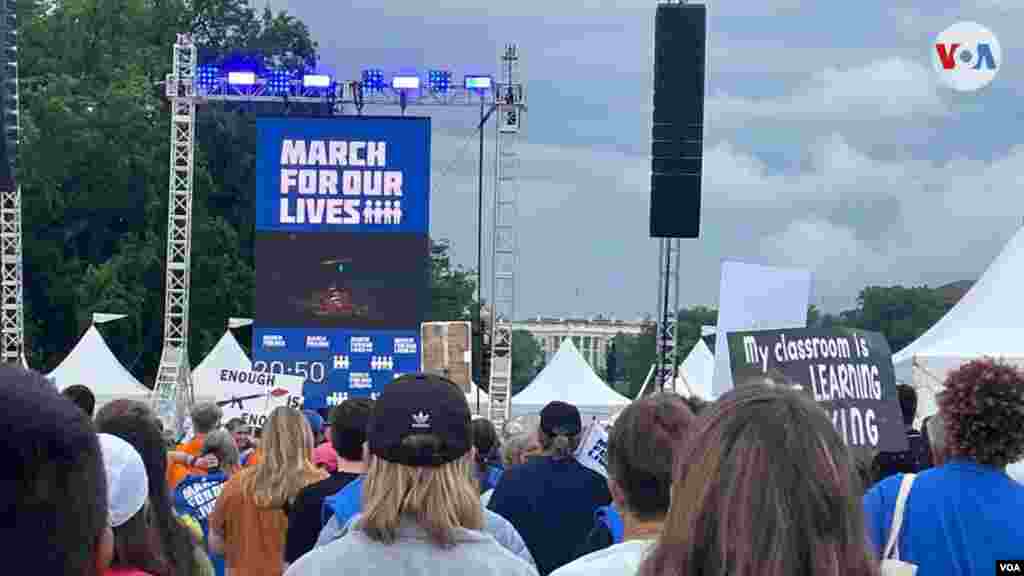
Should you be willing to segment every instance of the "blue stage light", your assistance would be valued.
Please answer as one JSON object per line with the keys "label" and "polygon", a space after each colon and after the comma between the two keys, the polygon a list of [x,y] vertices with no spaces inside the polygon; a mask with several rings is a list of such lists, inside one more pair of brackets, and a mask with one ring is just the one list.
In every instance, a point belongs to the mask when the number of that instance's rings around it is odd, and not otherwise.
{"label": "blue stage light", "polygon": [[253,72],[238,71],[228,72],[228,83],[232,85],[251,86],[256,84],[256,74]]}
{"label": "blue stage light", "polygon": [[431,92],[438,93],[446,93],[449,91],[452,75],[450,71],[442,70],[431,70],[428,75],[428,83]]}
{"label": "blue stage light", "polygon": [[420,78],[417,76],[399,75],[392,78],[392,88],[396,90],[418,90],[420,87]]}
{"label": "blue stage light", "polygon": [[329,88],[333,82],[329,75],[319,74],[307,74],[303,76],[303,86],[307,88]]}
{"label": "blue stage light", "polygon": [[291,91],[293,73],[285,70],[270,70],[267,84],[270,92],[276,95],[288,95]]}
{"label": "blue stage light", "polygon": [[464,77],[464,85],[467,90],[474,90],[483,91],[490,90],[493,84],[492,79],[490,76],[469,75]]}
{"label": "blue stage light", "polygon": [[383,71],[379,69],[367,69],[362,72],[362,83],[364,88],[373,91],[383,91],[384,87],[385,87]]}
{"label": "blue stage light", "polygon": [[214,89],[220,81],[220,67],[212,65],[199,65],[196,70],[196,82],[198,86],[208,92]]}

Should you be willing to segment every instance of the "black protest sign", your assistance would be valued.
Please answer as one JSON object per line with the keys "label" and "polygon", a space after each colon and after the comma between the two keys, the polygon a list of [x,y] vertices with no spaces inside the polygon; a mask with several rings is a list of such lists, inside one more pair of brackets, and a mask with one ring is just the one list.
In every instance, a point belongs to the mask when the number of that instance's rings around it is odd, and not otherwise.
{"label": "black protest sign", "polygon": [[737,386],[771,381],[777,384],[785,381],[811,395],[827,412],[838,432],[850,447],[868,447],[890,452],[907,450],[906,433],[898,401],[890,348],[883,334],[844,328],[828,329],[802,328],[794,329],[728,333],[728,338],[733,379]]}

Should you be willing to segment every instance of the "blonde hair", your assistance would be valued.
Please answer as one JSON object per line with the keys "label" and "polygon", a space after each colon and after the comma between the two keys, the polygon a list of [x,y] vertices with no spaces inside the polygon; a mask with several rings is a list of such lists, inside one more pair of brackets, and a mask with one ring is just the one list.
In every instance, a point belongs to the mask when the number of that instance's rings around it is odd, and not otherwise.
{"label": "blonde hair", "polygon": [[264,508],[281,508],[290,504],[304,487],[325,477],[324,473],[312,463],[313,436],[304,414],[293,408],[282,406],[272,411],[263,429],[261,461],[241,480],[244,492],[250,495],[257,506]]}
{"label": "blonde hair", "polygon": [[[433,543],[442,548],[455,546],[455,530],[459,528],[478,530],[482,529],[484,520],[478,489],[472,481],[473,452],[469,452],[456,461],[436,467],[413,467],[389,462],[375,456],[371,456],[363,494],[363,513],[359,522],[360,529],[373,540],[389,544],[394,543],[403,516],[413,518],[420,527],[425,530]],[[414,435],[404,439],[403,445],[410,448],[440,447],[440,440],[434,435]]]}

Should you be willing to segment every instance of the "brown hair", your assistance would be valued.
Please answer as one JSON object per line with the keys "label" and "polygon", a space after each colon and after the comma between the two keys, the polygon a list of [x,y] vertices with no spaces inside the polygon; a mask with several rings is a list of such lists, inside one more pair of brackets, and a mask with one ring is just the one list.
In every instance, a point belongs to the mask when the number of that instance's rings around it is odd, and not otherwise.
{"label": "brown hair", "polygon": [[[472,454],[468,453],[459,460],[436,467],[413,467],[386,461],[376,456],[371,456],[363,493],[363,514],[359,522],[360,529],[372,540],[389,544],[396,540],[403,516],[413,518],[437,547],[449,548],[455,545],[455,530],[459,528],[478,530],[483,528],[483,511],[480,503],[479,492],[472,479]],[[418,434],[406,437],[401,443],[409,448],[438,449],[441,441],[436,435]]]}
{"label": "brown hair", "polygon": [[867,548],[860,497],[850,455],[825,413],[803,394],[782,388],[753,385],[733,389],[698,418],[693,434],[676,458],[671,505],[660,539],[640,568],[640,576],[719,576],[762,576],[877,575],[877,567]]}
{"label": "brown hair", "polygon": [[967,363],[950,373],[946,380],[944,391],[938,395],[940,411],[943,416],[946,434],[945,439],[951,454],[972,459],[980,464],[1001,468],[1018,460],[1024,452],[1024,428],[1019,419],[1024,410],[1024,372],[1008,364],[991,359],[983,359]]}
{"label": "brown hair", "polygon": [[673,463],[673,451],[681,446],[695,417],[681,396],[669,393],[658,393],[634,402],[619,415],[609,435],[607,458],[609,474],[624,493],[626,508],[640,520],[650,521],[662,519],[669,508]]}

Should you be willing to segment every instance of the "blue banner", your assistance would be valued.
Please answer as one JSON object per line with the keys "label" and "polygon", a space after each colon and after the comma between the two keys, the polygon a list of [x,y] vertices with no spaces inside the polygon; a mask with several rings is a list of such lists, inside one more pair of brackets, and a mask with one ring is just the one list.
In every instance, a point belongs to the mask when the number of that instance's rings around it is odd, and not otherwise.
{"label": "blue banner", "polygon": [[257,119],[256,202],[256,229],[262,231],[373,232],[402,232],[427,234],[429,224],[430,160],[430,118],[404,118],[343,116],[330,118],[276,117]]}
{"label": "blue banner", "polygon": [[301,376],[306,379],[303,391],[305,407],[314,409],[333,406],[350,397],[376,397],[387,383],[399,375],[418,371],[420,366],[420,337],[417,330],[403,331],[289,328],[270,328],[256,327],[254,331],[253,353],[255,370]]}

